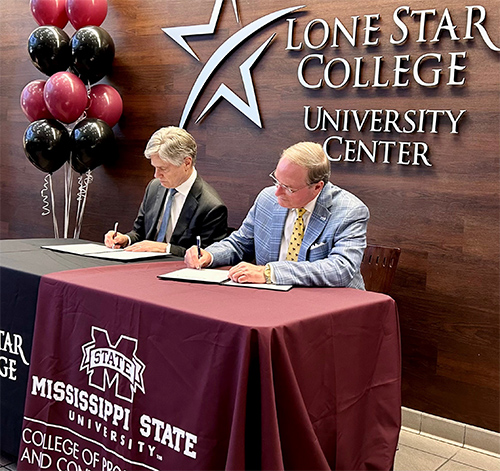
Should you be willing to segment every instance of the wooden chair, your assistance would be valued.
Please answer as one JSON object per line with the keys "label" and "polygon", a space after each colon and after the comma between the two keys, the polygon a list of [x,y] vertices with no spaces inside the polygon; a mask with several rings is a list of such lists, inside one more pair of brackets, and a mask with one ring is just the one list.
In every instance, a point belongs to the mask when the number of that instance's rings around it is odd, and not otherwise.
{"label": "wooden chair", "polygon": [[372,245],[368,245],[365,250],[361,264],[361,271],[365,284],[366,290],[378,292],[387,294],[392,284],[399,259],[401,250],[400,248]]}

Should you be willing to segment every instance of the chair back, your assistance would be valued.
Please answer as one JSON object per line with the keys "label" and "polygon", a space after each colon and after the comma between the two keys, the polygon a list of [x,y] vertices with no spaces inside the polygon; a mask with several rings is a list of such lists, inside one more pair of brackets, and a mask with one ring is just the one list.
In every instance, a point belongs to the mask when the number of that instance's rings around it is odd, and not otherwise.
{"label": "chair back", "polygon": [[399,259],[401,248],[372,245],[368,245],[365,250],[361,264],[361,271],[365,284],[366,290],[388,294],[392,284]]}

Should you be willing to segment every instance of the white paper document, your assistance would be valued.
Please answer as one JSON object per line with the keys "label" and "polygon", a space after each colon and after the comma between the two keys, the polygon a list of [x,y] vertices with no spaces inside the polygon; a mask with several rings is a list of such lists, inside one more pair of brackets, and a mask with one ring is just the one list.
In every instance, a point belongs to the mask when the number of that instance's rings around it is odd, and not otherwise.
{"label": "white paper document", "polygon": [[247,283],[237,283],[229,280],[228,276],[229,270],[185,268],[158,276],[159,279],[170,280],[192,282],[211,283],[220,284],[225,286],[229,286],[264,289],[280,291],[287,291],[291,289],[292,285],[259,284]]}
{"label": "white paper document", "polygon": [[161,279],[170,279],[180,281],[212,283],[220,283],[228,280],[228,270],[204,269],[183,268],[175,271],[157,276]]}
{"label": "white paper document", "polygon": [[170,255],[165,253],[147,252],[132,252],[121,249],[114,249],[95,243],[85,243],[83,244],[70,244],[62,245],[42,246],[41,248],[59,252],[67,253],[84,256],[110,260],[123,261],[129,261],[164,257]]}

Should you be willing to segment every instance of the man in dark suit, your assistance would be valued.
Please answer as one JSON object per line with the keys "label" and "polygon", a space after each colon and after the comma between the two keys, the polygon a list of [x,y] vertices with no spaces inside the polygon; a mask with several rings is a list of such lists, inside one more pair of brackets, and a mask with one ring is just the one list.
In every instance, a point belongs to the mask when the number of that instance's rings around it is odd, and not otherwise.
{"label": "man in dark suit", "polygon": [[197,236],[201,236],[201,243],[203,247],[225,238],[227,230],[227,208],[215,190],[198,175],[195,166],[197,147],[195,140],[187,131],[176,127],[166,127],[158,130],[151,136],[144,153],[155,169],[154,178],[148,185],[132,230],[126,234],[110,231],[105,234],[104,242],[108,247],[123,248],[128,251],[167,252],[179,256],[183,256],[187,248],[195,244]]}

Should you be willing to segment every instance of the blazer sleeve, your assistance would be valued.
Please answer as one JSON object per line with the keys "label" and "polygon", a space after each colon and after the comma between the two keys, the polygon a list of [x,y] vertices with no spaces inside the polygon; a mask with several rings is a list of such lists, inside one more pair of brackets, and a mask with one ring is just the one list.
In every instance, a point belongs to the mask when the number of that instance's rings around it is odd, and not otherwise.
{"label": "blazer sleeve", "polygon": [[254,232],[254,222],[255,218],[256,204],[254,204],[248,213],[238,230],[233,232],[226,238],[207,247],[207,251],[211,253],[213,258],[212,265],[217,266],[234,265],[242,261],[253,261],[255,257]]}

